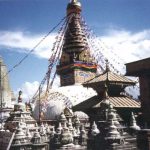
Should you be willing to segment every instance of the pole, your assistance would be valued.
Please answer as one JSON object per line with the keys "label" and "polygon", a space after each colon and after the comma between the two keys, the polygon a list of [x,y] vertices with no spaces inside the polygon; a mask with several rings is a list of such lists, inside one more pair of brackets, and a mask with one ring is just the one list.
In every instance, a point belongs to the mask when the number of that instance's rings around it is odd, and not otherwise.
{"label": "pole", "polygon": [[0,61],[0,104],[2,110],[2,75],[1,71],[2,63]]}
{"label": "pole", "polygon": [[41,97],[40,92],[41,94],[41,86],[39,86],[39,125],[41,122]]}

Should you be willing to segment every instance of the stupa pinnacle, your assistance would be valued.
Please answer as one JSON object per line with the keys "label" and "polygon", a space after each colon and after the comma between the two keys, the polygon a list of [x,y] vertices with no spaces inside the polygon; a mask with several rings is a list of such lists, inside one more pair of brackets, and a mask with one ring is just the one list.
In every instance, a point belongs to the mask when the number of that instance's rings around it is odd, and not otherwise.
{"label": "stupa pinnacle", "polygon": [[94,77],[97,70],[97,66],[94,61],[90,54],[90,51],[85,32],[83,28],[83,24],[81,18],[81,3],[76,0],[72,0],[68,5],[67,7],[68,25],[64,38],[64,42],[62,51],[62,55],[60,60],[60,64],[57,67],[57,72],[60,76],[61,86],[71,85],[76,84],[80,84]]}

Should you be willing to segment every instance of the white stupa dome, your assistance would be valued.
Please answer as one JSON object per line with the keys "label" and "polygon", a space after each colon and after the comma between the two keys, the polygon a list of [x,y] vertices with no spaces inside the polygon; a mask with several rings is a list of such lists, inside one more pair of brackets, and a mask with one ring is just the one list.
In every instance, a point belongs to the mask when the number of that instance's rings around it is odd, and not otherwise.
{"label": "white stupa dome", "polygon": [[[97,95],[95,91],[91,88],[87,88],[82,86],[83,85],[74,85],[70,86],[65,86],[51,89],[48,96],[47,100],[46,101],[44,96],[41,96],[41,109],[43,114],[42,114],[44,119],[48,120],[52,120],[57,119],[57,118],[64,109],[66,106],[70,108],[96,95]],[[34,118],[37,119],[39,118],[39,104],[38,97],[36,103],[35,101],[35,106],[33,114]],[[43,95],[45,94],[40,94]]]}
{"label": "white stupa dome", "polygon": [[85,120],[89,119],[89,116],[85,113],[81,111],[77,111],[73,113],[75,114],[74,115],[78,117],[78,118],[82,120],[83,119],[87,119]]}
{"label": "white stupa dome", "polygon": [[[57,92],[51,92],[50,94],[50,98],[49,96],[47,100],[46,100],[42,98],[41,99],[41,107],[40,105],[41,109],[40,107],[42,113],[41,114],[42,119],[47,120],[54,120],[58,119],[59,116],[63,111],[66,105],[65,103],[68,99],[68,98],[64,96],[64,95]],[[34,108],[33,114],[34,118],[38,120],[39,118],[39,101],[37,101]]]}

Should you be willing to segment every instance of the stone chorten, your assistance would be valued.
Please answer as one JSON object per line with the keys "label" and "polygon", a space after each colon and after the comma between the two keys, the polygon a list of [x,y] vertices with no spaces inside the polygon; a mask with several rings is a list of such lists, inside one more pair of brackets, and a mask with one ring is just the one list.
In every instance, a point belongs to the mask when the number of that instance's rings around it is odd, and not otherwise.
{"label": "stone chorten", "polygon": [[11,113],[10,111],[10,117],[7,118],[9,119],[7,119],[5,124],[5,128],[11,131],[14,131],[18,125],[18,123],[24,124],[25,127],[32,129],[32,128],[34,129],[36,125],[36,121],[32,118],[30,111],[28,111],[26,110],[26,106],[22,101],[22,91],[19,91],[18,102],[14,105],[14,109]]}

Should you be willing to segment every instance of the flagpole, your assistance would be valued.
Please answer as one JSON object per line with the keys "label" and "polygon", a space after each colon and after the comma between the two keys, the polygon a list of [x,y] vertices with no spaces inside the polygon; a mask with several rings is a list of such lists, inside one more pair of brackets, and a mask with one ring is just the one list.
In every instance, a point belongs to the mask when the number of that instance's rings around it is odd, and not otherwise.
{"label": "flagpole", "polygon": [[2,64],[0,61],[0,98],[1,102],[0,100],[1,110],[2,108],[2,75],[1,71],[3,70],[1,70]]}
{"label": "flagpole", "polygon": [[41,86],[39,86],[39,125],[41,122]]}

